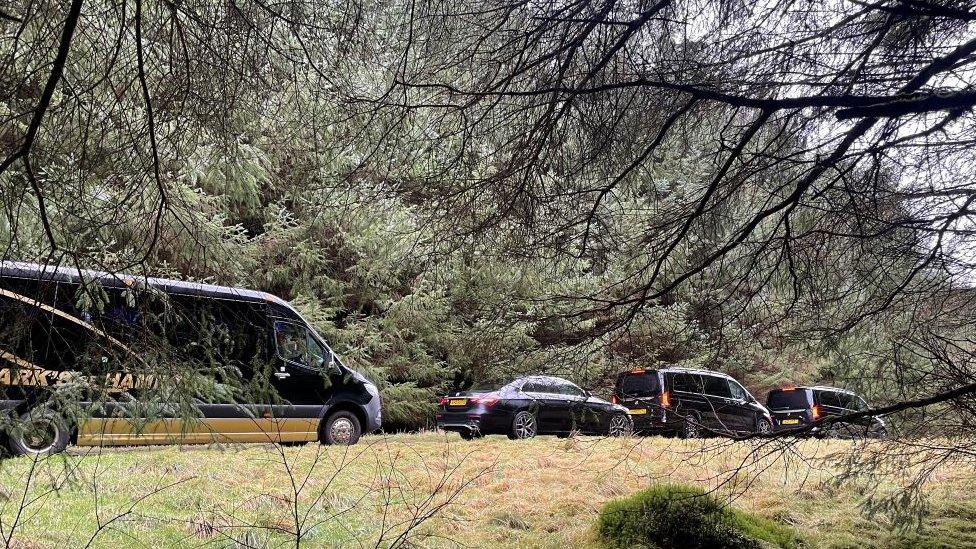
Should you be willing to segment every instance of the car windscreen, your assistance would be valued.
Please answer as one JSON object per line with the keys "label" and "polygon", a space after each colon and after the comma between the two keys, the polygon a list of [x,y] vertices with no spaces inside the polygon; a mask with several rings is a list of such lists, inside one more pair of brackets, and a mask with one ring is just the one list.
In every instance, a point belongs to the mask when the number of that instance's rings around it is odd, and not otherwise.
{"label": "car windscreen", "polygon": [[812,404],[809,390],[777,390],[769,392],[767,407],[773,410],[794,409],[809,408]]}
{"label": "car windscreen", "polygon": [[660,393],[660,386],[658,374],[655,370],[650,372],[636,373],[626,373],[621,376],[618,381],[618,395],[622,397],[640,397],[653,396]]}

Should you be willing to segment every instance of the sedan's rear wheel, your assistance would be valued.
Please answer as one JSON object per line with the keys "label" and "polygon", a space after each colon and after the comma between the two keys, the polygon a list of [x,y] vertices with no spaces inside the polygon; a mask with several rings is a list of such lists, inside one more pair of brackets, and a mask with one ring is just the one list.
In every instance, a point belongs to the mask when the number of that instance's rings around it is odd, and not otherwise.
{"label": "sedan's rear wheel", "polygon": [[459,432],[462,439],[467,440],[471,440],[484,437],[484,436],[480,431],[476,430],[463,430]]}
{"label": "sedan's rear wheel", "polygon": [[760,418],[757,422],[756,430],[758,434],[763,435],[770,435],[773,431],[772,424],[768,420],[764,418]]}
{"label": "sedan's rear wheel", "polygon": [[609,426],[608,435],[612,437],[630,436],[633,432],[633,424],[628,416],[624,414],[616,414],[611,417]]}
{"label": "sedan's rear wheel", "polygon": [[513,420],[509,438],[514,439],[527,439],[536,436],[538,427],[536,418],[531,412],[525,411],[521,411],[516,414]]}

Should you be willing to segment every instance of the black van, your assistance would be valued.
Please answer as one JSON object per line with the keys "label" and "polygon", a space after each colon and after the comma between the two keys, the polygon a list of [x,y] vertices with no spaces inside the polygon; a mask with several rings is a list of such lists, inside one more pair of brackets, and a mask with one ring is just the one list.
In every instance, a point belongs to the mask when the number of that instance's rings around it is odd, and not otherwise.
{"label": "black van", "polygon": [[611,401],[629,408],[635,432],[652,433],[676,433],[688,438],[696,438],[708,433],[731,435],[755,433],[768,433],[772,431],[772,420],[767,410],[740,384],[730,376],[716,371],[673,367],[661,369],[635,369],[619,374]]}
{"label": "black van", "polygon": [[771,390],[767,397],[767,406],[773,415],[775,431],[797,430],[817,436],[828,437],[867,437],[884,438],[887,434],[886,425],[880,417],[866,416],[850,422],[838,422],[824,421],[830,418],[852,413],[865,411],[869,409],[865,400],[852,391],[830,386],[816,386],[812,387],[788,387]]}
{"label": "black van", "polygon": [[0,426],[11,450],[20,455],[59,452],[72,440],[81,445],[114,445],[267,441],[354,444],[362,434],[381,427],[381,404],[377,387],[359,373],[345,366],[308,322],[288,303],[268,293],[238,288],[14,262],[0,262]]}

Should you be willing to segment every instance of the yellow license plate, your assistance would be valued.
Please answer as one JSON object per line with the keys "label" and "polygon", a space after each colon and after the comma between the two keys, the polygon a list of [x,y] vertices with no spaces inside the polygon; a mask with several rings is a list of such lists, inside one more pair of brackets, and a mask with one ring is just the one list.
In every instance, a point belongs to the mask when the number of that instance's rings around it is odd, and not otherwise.
{"label": "yellow license plate", "polygon": [[464,406],[466,403],[466,399],[452,399],[448,402],[449,406]]}
{"label": "yellow license plate", "polygon": [[634,415],[643,415],[647,413],[647,409],[631,409],[630,411],[629,409],[629,414]]}
{"label": "yellow license plate", "polygon": [[799,423],[799,419],[785,419],[781,421],[782,426],[783,425],[798,425]]}

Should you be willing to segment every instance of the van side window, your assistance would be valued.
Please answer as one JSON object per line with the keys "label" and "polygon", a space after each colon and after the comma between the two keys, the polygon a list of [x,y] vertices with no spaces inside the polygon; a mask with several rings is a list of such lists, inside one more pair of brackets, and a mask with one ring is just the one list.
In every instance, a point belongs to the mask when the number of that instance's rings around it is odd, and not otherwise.
{"label": "van side window", "polygon": [[848,393],[838,393],[837,395],[839,399],[840,405],[843,408],[850,411],[861,411],[867,409],[866,403],[859,396]]}
{"label": "van side window", "polygon": [[705,394],[726,398],[731,398],[732,396],[728,380],[726,378],[707,375],[709,376],[703,376],[704,382],[704,390]]}
{"label": "van side window", "polygon": [[701,376],[696,374],[676,373],[673,379],[673,390],[694,393],[702,393],[702,389]]}
{"label": "van side window", "polygon": [[832,391],[820,391],[819,394],[819,401],[822,406],[837,407],[841,406],[837,393]]}
{"label": "van side window", "polygon": [[275,331],[275,341],[279,356],[283,359],[309,368],[320,369],[329,363],[330,353],[322,347],[307,328],[290,322],[276,321],[274,325]]}
{"label": "van side window", "polygon": [[744,400],[748,400],[748,393],[737,381],[728,380],[729,385],[731,392],[731,396],[733,399]]}
{"label": "van side window", "polygon": [[305,363],[305,358],[307,355],[307,337],[303,329],[294,324],[283,322],[275,322],[275,340],[279,356],[286,360],[302,363]]}

